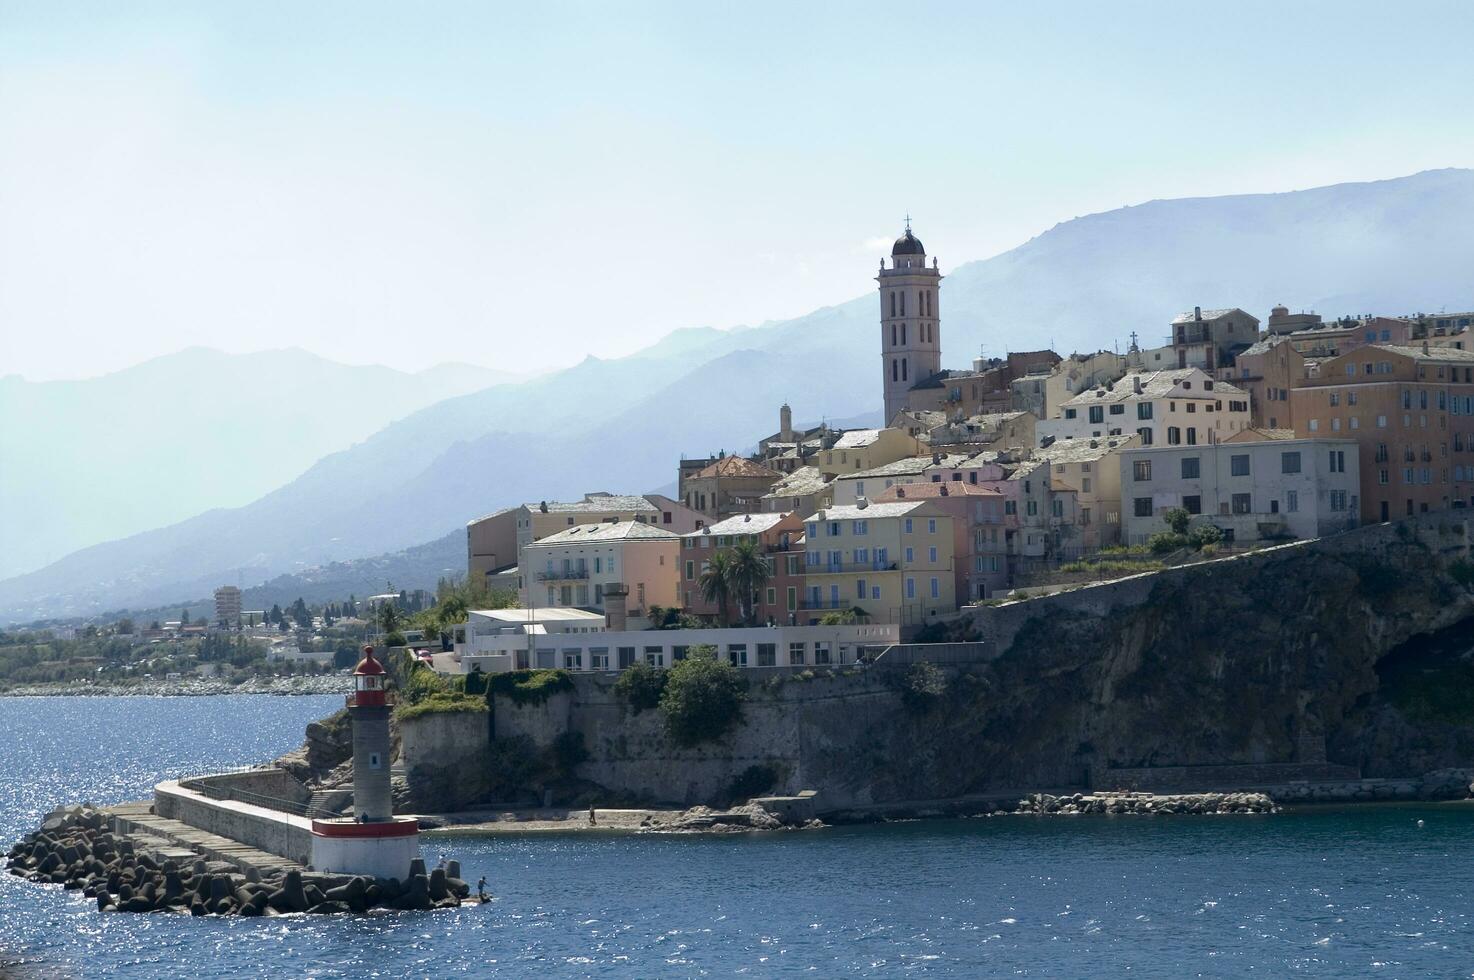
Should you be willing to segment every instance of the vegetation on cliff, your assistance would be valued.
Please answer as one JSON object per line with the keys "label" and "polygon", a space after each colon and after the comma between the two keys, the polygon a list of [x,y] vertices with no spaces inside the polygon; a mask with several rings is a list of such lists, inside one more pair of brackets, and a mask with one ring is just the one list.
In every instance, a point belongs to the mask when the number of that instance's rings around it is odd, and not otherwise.
{"label": "vegetation on cliff", "polygon": [[[574,686],[572,677],[567,671],[550,669],[523,669],[492,675],[489,680],[483,681],[488,700],[497,693],[505,696],[518,705],[542,704],[554,694],[572,691]],[[478,675],[468,675],[468,683],[470,678]]]}
{"label": "vegetation on cliff", "polygon": [[673,665],[667,672],[659,703],[664,718],[666,731],[677,744],[688,746],[720,738],[740,721],[742,703],[745,697],[745,683],[735,666],[717,659],[713,648],[693,647],[686,658]]}
{"label": "vegetation on cliff", "polygon": [[465,713],[487,713],[488,707],[484,697],[464,694],[460,692],[441,692],[429,696],[411,704],[402,704],[397,708],[396,715],[401,722],[436,714]]}

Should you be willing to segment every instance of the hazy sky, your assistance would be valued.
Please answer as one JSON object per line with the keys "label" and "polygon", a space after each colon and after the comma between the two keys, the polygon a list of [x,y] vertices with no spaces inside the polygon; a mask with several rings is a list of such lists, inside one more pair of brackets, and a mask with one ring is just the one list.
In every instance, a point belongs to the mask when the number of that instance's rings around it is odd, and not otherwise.
{"label": "hazy sky", "polygon": [[1109,3],[663,4],[73,3],[0,1],[0,371],[38,379],[94,375],[196,343],[238,351],[297,345],[342,360],[417,368],[452,359],[518,370],[628,352],[677,327],[762,322],[861,295],[905,212],[944,267],[998,253],[1072,216],[1162,197],[1289,189],[1474,164],[1469,51],[1474,41],[1474,3]]}

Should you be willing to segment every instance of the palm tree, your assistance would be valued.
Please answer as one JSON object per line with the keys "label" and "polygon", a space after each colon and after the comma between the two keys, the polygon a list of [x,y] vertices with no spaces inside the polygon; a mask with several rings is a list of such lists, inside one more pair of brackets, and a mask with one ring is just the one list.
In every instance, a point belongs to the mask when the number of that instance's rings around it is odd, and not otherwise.
{"label": "palm tree", "polygon": [[699,583],[704,600],[717,605],[722,626],[728,625],[728,606],[733,583],[731,570],[732,563],[728,552],[719,551],[708,561],[700,576]]}
{"label": "palm tree", "polygon": [[772,575],[772,571],[756,540],[749,539],[738,542],[727,554],[732,591],[738,595],[744,621],[751,623],[754,617],[757,597]]}

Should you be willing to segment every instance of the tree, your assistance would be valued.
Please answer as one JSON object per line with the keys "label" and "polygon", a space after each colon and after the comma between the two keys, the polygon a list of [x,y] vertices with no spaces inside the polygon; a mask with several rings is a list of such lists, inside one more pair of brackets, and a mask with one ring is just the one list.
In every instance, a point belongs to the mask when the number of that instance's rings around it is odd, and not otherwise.
{"label": "tree", "polygon": [[710,646],[691,647],[686,659],[677,662],[665,672],[665,683],[659,702],[667,732],[677,743],[688,746],[719,738],[732,728],[740,718],[745,684],[736,667],[716,658],[715,648]]}
{"label": "tree", "polygon": [[728,609],[732,584],[731,563],[728,552],[717,551],[707,563],[700,576],[699,584],[704,600],[717,605],[719,618],[722,625],[728,625],[729,617]]}
{"label": "tree", "polygon": [[1177,506],[1164,512],[1163,519],[1167,526],[1174,534],[1183,535],[1187,534],[1191,516],[1187,510]]}
{"label": "tree", "polygon": [[772,571],[756,540],[748,539],[739,542],[727,552],[727,574],[731,581],[730,589],[738,596],[740,611],[744,622],[751,623],[754,619],[758,596],[771,577]]}
{"label": "tree", "polygon": [[403,619],[395,602],[391,600],[383,603],[378,611],[377,618],[378,624],[383,632],[387,634],[397,633],[402,625]]}
{"label": "tree", "polygon": [[134,633],[135,629],[134,621],[130,618],[125,617],[116,623],[116,632],[121,635],[130,635]]}
{"label": "tree", "polygon": [[656,708],[659,704],[666,679],[666,672],[653,667],[643,661],[638,661],[622,671],[614,686],[615,693],[626,701],[636,714],[642,711]]}
{"label": "tree", "polygon": [[179,622],[181,627],[185,626],[190,624],[190,619],[189,610],[186,608],[181,611]]}
{"label": "tree", "polygon": [[275,626],[280,626],[283,618],[283,614],[279,605],[274,603],[267,615],[267,624]]}

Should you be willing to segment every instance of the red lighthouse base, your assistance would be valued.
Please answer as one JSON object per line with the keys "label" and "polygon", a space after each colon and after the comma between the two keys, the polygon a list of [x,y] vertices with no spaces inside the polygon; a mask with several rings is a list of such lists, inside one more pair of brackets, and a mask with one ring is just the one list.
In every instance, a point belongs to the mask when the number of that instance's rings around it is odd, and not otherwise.
{"label": "red lighthouse base", "polygon": [[418,821],[411,817],[395,817],[384,821],[361,822],[350,819],[312,821],[312,865],[320,871],[388,878],[406,878],[412,861],[420,857]]}

